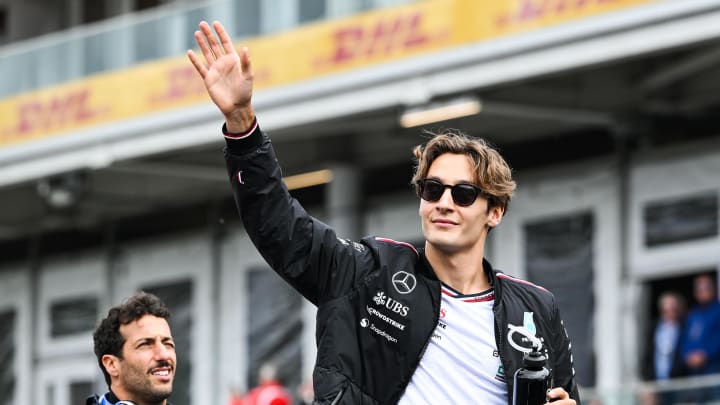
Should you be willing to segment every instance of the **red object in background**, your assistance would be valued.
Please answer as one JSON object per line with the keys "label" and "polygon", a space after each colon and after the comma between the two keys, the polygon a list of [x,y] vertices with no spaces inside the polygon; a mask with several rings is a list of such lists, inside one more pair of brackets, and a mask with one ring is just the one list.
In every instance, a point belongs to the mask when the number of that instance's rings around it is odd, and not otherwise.
{"label": "red object in background", "polygon": [[292,405],[292,399],[290,395],[284,387],[276,381],[272,380],[269,380],[248,392],[245,398],[242,402],[242,405]]}

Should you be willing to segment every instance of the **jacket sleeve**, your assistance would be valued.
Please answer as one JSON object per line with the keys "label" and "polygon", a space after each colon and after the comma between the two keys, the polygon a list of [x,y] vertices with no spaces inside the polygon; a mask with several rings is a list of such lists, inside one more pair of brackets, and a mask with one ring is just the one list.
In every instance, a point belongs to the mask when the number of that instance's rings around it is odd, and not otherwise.
{"label": "jacket sleeve", "polygon": [[316,305],[345,294],[371,270],[375,267],[373,257],[368,246],[338,238],[333,229],[307,214],[303,207],[290,195],[282,179],[282,173],[270,140],[258,127],[244,139],[227,139],[225,154],[228,173],[237,208],[249,237],[270,267],[304,296]]}
{"label": "jacket sleeve", "polygon": [[709,333],[710,338],[705,340],[707,344],[706,349],[706,353],[708,357],[708,362],[713,363],[717,363],[718,359],[720,359],[720,339],[717,338],[717,332],[720,331],[720,304],[714,304],[714,310],[708,320],[707,330],[713,331]]}
{"label": "jacket sleeve", "polygon": [[581,404],[577,385],[575,379],[575,371],[573,363],[572,347],[571,342],[563,323],[556,301],[553,296],[553,311],[551,319],[553,333],[552,344],[555,355],[553,364],[554,382],[554,386],[564,388],[570,395],[570,397],[576,401],[577,405]]}

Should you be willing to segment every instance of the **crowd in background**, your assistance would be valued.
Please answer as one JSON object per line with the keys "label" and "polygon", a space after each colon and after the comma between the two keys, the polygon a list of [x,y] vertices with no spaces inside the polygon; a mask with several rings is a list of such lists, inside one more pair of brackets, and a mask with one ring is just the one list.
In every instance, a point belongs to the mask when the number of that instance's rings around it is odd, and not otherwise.
{"label": "crowd in background", "polygon": [[685,297],[676,291],[664,291],[658,299],[659,318],[653,330],[651,350],[648,351],[649,358],[644,362],[645,367],[643,371],[645,379],[658,382],[657,389],[650,394],[646,393],[643,399],[644,404],[665,405],[686,403],[699,404],[720,401],[720,385],[680,390],[670,389],[662,389],[662,383],[675,378],[710,375],[720,373],[720,303],[717,296],[717,282],[711,274],[700,274],[693,279],[693,293],[694,303],[689,309]]}

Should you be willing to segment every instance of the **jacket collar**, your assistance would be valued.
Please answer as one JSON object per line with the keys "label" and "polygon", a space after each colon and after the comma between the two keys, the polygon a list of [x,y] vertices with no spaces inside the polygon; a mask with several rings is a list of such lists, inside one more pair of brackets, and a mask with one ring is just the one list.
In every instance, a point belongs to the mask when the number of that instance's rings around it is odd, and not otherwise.
{"label": "jacket collar", "polygon": [[[109,390],[104,396],[105,399],[112,404],[116,404],[121,401],[120,400],[112,391],[113,390]],[[172,405],[168,400],[165,405]],[[132,402],[126,401],[127,402],[131,403]]]}
{"label": "jacket collar", "polygon": [[105,398],[113,404],[119,401],[119,400],[112,390],[110,390],[105,394]]}

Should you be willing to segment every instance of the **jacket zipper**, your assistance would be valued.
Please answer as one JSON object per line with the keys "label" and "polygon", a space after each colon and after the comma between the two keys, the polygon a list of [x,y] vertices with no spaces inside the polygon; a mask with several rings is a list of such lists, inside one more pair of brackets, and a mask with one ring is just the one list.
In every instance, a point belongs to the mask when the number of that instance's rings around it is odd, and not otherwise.
{"label": "jacket zipper", "polygon": [[507,359],[504,358],[503,353],[504,353],[503,336],[499,314],[500,312],[502,289],[499,285],[500,281],[497,277],[494,277],[495,302],[493,308],[494,320],[495,338],[498,349],[498,353],[503,369],[503,375],[507,387],[508,403],[512,403],[514,381],[510,377],[508,373],[509,371]]}
{"label": "jacket zipper", "polygon": [[[438,297],[438,306],[437,311],[434,318],[434,326],[430,328],[430,332],[426,339],[423,347],[418,357],[417,356],[417,361],[412,368],[407,380],[399,393],[396,403],[401,398],[405,391],[411,379],[419,365],[421,360],[425,353],[429,345],[430,341],[439,321],[439,315],[441,307],[440,303],[442,298],[439,296],[441,292],[440,288],[437,289]],[[437,287],[440,287],[439,282]]]}
{"label": "jacket zipper", "polygon": [[338,404],[346,388],[345,386],[343,389],[341,389],[333,400],[330,405],[334,405]]}

